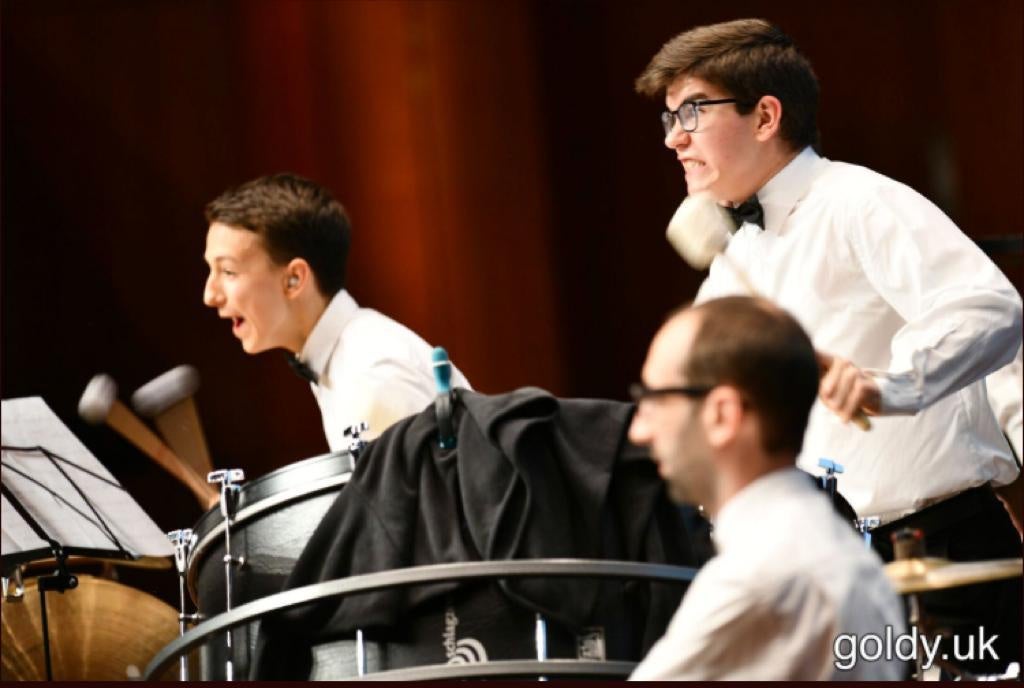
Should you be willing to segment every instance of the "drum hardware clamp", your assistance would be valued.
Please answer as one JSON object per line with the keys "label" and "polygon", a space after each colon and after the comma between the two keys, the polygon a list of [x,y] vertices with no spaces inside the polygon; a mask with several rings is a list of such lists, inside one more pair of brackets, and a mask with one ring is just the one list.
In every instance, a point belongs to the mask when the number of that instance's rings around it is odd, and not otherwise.
{"label": "drum hardware clamp", "polygon": [[3,600],[6,602],[14,602],[18,603],[24,601],[24,587],[22,571],[22,567],[19,565],[14,567],[13,571],[8,575],[2,576],[2,588]]}
{"label": "drum hardware clamp", "polygon": [[866,545],[870,550],[872,541],[872,536],[871,531],[879,526],[882,523],[880,517],[874,516],[870,517],[858,518],[856,522],[856,528],[863,536]]}
{"label": "drum hardware clamp", "polygon": [[[188,623],[202,620],[202,615],[198,613],[186,614],[186,601],[185,584],[188,556],[196,542],[196,537],[192,529],[179,529],[166,533],[174,548],[174,559],[179,581],[179,612],[178,616],[179,628],[179,637],[185,634]],[[189,681],[188,656],[183,654],[179,661],[179,681]]]}
{"label": "drum hardware clamp", "polygon": [[825,475],[820,477],[821,484],[830,497],[834,498],[837,490],[837,475],[845,472],[844,466],[828,458],[819,458],[818,463],[819,467],[825,469]]}
{"label": "drum hardware clamp", "polygon": [[[231,525],[241,488],[239,483],[245,479],[244,470],[239,468],[213,470],[207,476],[207,483],[220,483],[220,510],[224,519],[225,553],[223,558],[225,578],[225,611],[230,612],[232,608],[232,598],[233,566],[242,567],[245,562],[244,557],[233,558],[231,547]],[[232,631],[228,630],[225,635],[227,654],[225,662],[225,676],[228,681],[234,681],[233,668],[233,648]]]}
{"label": "drum hardware clamp", "polygon": [[360,436],[369,430],[369,426],[367,422],[361,421],[350,426],[344,429],[343,436],[349,440],[348,450],[354,459],[357,459],[363,448],[367,445],[367,441]]}

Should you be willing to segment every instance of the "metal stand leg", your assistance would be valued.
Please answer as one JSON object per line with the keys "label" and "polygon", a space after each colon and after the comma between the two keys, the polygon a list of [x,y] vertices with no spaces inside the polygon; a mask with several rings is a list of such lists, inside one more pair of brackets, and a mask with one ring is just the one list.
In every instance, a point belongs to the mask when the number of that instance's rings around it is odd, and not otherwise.
{"label": "metal stand leg", "polygon": [[[198,614],[186,614],[186,596],[185,589],[188,554],[195,543],[195,539],[192,529],[182,529],[169,532],[167,535],[175,549],[175,563],[178,574],[179,586],[179,637],[185,634],[188,622],[198,618]],[[187,654],[183,654],[179,661],[179,680],[183,682],[189,681],[189,662]]]}
{"label": "metal stand leg", "polygon": [[[926,548],[924,534],[920,529],[912,528],[903,528],[890,535],[893,548],[894,561],[906,560],[924,557],[926,553]],[[908,624],[911,629],[916,628],[920,630],[920,644],[915,647],[915,680],[924,681],[923,656],[925,626],[924,615],[919,594],[909,594],[908,599]]]}
{"label": "metal stand leg", "polygon": [[40,599],[43,643],[46,678],[48,682],[53,680],[50,646],[45,590],[41,586],[38,590]]}
{"label": "metal stand leg", "polygon": [[921,625],[921,606],[918,594],[912,594],[908,596],[909,616],[909,624],[911,628],[918,627],[921,631],[921,641],[915,649],[915,671],[914,680],[920,681],[924,680],[923,658],[924,652],[923,644],[924,638],[924,629]]}
{"label": "metal stand leg", "polygon": [[356,634],[356,660],[357,676],[361,677],[365,676],[367,667],[366,659],[364,635],[362,629],[357,629]]}
{"label": "metal stand leg", "polygon": [[[241,487],[238,483],[244,480],[244,471],[240,469],[223,469],[208,473],[207,482],[220,484],[220,509],[225,523],[225,553],[223,558],[225,578],[225,611],[232,611],[232,588],[235,566],[243,566],[245,557],[236,558],[232,556],[231,541],[231,525]],[[227,658],[225,662],[225,676],[227,681],[234,681],[233,666],[233,632],[229,629],[225,635]]]}
{"label": "metal stand leg", "polygon": [[[535,616],[535,639],[536,657],[538,661],[546,661],[548,658],[548,647],[546,622],[542,615],[538,613]],[[539,676],[538,681],[547,681],[547,677]]]}
{"label": "metal stand leg", "polygon": [[66,564],[67,556],[60,545],[54,541],[51,541],[51,547],[57,561],[57,570],[50,576],[40,576],[37,580],[37,589],[39,593],[42,619],[42,629],[45,665],[48,682],[53,680],[50,647],[48,622],[45,592],[54,590],[63,594],[67,590],[76,588],[78,584],[78,578],[67,571]]}

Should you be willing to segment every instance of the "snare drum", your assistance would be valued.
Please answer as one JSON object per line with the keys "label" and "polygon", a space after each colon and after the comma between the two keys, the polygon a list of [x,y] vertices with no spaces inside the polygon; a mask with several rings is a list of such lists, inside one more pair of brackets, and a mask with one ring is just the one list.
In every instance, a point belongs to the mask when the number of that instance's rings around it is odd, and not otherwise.
{"label": "snare drum", "polygon": [[[354,465],[351,453],[339,452],[311,458],[283,467],[241,486],[231,526],[231,556],[245,560],[242,564],[234,567],[232,583],[232,607],[279,592],[311,535],[350,477]],[[194,527],[195,543],[189,555],[187,577],[188,590],[200,614],[207,618],[225,611],[225,522],[218,506],[204,514]],[[246,677],[258,630],[258,622],[234,631],[232,646],[235,677]],[[225,679],[226,646],[223,639],[210,641],[201,651],[201,679]]]}

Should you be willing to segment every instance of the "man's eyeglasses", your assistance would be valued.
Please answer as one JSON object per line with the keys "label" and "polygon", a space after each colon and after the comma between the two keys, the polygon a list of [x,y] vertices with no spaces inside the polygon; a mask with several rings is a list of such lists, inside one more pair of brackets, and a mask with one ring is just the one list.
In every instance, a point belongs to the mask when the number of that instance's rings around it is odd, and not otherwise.
{"label": "man's eyeglasses", "polygon": [[684,101],[676,111],[667,110],[661,113],[661,120],[666,136],[670,134],[677,119],[684,132],[694,132],[698,126],[698,108],[705,106],[739,102],[736,98],[725,98],[723,99],[711,99]]}
{"label": "man's eyeglasses", "polygon": [[676,394],[694,398],[702,397],[708,394],[713,388],[713,386],[684,386],[674,387],[652,388],[648,387],[641,383],[635,383],[630,385],[629,392],[631,398],[637,403],[645,399]]}

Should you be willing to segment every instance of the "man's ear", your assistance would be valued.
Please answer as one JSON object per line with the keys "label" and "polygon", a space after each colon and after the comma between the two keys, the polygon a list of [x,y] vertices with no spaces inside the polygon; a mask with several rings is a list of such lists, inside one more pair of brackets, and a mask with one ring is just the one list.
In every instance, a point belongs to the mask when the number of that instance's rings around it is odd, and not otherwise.
{"label": "man's ear", "polygon": [[284,283],[285,295],[290,298],[294,298],[312,286],[313,276],[312,271],[307,261],[302,258],[294,258],[286,265],[284,273]]}
{"label": "man's ear", "polygon": [[776,96],[767,95],[761,97],[754,109],[756,128],[755,136],[760,141],[767,141],[779,134],[783,112],[782,104]]}
{"label": "man's ear", "polygon": [[720,385],[711,390],[705,399],[701,413],[701,417],[708,443],[713,448],[720,449],[732,443],[739,434],[744,417],[745,409],[742,396],[736,388],[726,385]]}

